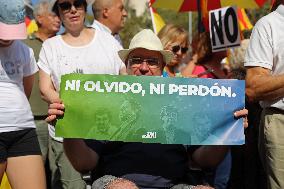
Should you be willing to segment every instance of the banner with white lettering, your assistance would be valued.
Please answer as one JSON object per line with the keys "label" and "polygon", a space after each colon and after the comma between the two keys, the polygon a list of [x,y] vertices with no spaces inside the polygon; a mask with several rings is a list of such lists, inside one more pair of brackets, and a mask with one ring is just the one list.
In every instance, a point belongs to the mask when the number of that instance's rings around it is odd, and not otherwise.
{"label": "banner with white lettering", "polygon": [[212,49],[213,52],[222,51],[227,49],[228,48],[232,48],[240,46],[240,32],[238,23],[237,8],[235,7],[226,7],[214,10],[213,10],[209,12],[209,18],[210,34]]}
{"label": "banner with white lettering", "polygon": [[244,91],[245,85],[244,81],[236,80],[228,80],[185,78],[168,78],[148,76],[122,76],[100,75],[69,74],[62,77],[61,82],[60,94],[65,106],[65,110],[64,117],[58,120],[56,126],[56,135],[61,137],[70,138],[79,138],[103,140],[131,142],[157,143],[168,144],[187,144],[198,145],[202,144],[213,145],[239,145],[244,143],[243,119],[234,119],[233,113],[237,110],[242,109],[245,105],[245,98]]}

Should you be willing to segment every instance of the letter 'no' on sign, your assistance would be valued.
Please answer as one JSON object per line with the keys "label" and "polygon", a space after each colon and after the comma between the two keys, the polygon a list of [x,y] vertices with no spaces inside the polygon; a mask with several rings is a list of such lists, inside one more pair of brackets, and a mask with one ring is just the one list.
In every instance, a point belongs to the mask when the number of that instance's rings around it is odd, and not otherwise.
{"label": "letter 'no' on sign", "polygon": [[238,23],[237,11],[236,7],[227,7],[219,9],[213,10],[209,12],[210,30],[210,34],[212,49],[213,52],[222,51],[227,49],[228,48],[236,47],[240,46],[240,33]]}

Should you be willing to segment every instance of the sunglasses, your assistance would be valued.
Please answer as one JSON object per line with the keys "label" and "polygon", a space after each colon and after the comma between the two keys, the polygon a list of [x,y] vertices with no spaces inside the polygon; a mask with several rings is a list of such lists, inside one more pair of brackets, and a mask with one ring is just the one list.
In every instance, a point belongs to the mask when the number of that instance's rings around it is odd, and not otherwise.
{"label": "sunglasses", "polygon": [[182,47],[179,45],[174,46],[172,48],[172,52],[175,53],[179,52],[180,49],[181,51],[181,53],[184,54],[188,51],[188,47]]}
{"label": "sunglasses", "polygon": [[160,62],[158,58],[147,58],[135,57],[131,57],[133,58],[129,58],[128,61],[129,66],[142,66],[140,65],[144,62],[146,62],[149,67],[152,68],[158,68],[160,64]]}
{"label": "sunglasses", "polygon": [[73,6],[78,10],[79,9],[83,9],[86,5],[86,1],[84,0],[75,0],[73,3],[73,4],[71,2],[67,1],[60,3],[58,3],[58,7],[62,10],[62,12],[66,13],[71,11],[70,10],[72,9],[72,5]]}

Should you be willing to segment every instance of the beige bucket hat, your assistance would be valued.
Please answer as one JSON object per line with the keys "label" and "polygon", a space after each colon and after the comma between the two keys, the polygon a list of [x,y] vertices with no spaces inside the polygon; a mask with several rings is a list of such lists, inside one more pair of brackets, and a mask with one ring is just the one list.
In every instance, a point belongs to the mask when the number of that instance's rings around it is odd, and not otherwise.
{"label": "beige bucket hat", "polygon": [[152,30],[148,29],[143,29],[143,30],[136,34],[131,41],[129,47],[129,49],[125,49],[121,50],[118,52],[119,56],[124,63],[127,57],[128,57],[129,53],[135,49],[140,48],[144,48],[149,50],[158,51],[161,53],[166,64],[168,64],[172,59],[174,55],[171,51],[162,49],[164,48],[160,40],[157,36]]}

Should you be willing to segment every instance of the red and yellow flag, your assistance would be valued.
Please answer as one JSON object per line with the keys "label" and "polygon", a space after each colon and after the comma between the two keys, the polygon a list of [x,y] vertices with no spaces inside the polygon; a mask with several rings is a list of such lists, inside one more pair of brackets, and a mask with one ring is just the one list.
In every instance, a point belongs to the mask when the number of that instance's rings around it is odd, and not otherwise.
{"label": "red and yellow flag", "polygon": [[[154,4],[152,3],[155,8],[164,8],[174,10],[178,12],[194,11],[198,11],[198,1],[200,2],[204,0],[155,0]],[[236,6],[242,8],[258,8],[262,7],[267,0],[207,0],[207,10],[212,10],[228,6]]]}
{"label": "red and yellow flag", "polygon": [[151,5],[156,1],[154,0],[150,0],[150,11],[152,20],[153,28],[155,33],[158,34],[159,31],[164,27],[165,23],[161,16],[159,15],[155,9],[155,7],[154,9]]}
{"label": "red and yellow flag", "polygon": [[38,30],[38,27],[34,19],[32,21],[30,18],[26,17],[25,19],[25,23],[27,28],[27,34],[29,35],[33,33]]}
{"label": "red and yellow flag", "polygon": [[253,26],[250,21],[244,9],[238,8],[237,12],[238,18],[238,20],[240,28],[241,31],[245,30],[249,30],[253,28]]}

